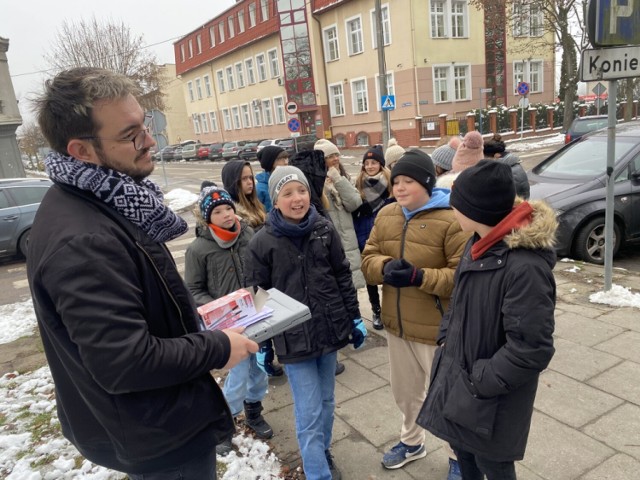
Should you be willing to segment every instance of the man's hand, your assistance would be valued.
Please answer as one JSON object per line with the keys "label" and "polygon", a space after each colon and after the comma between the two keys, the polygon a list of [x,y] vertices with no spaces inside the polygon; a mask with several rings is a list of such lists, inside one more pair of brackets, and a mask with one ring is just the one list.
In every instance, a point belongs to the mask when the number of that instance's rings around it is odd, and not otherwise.
{"label": "man's hand", "polygon": [[229,337],[231,349],[229,359],[227,363],[224,367],[226,369],[230,369],[243,360],[249,357],[249,355],[258,351],[258,344],[241,334],[246,329],[243,327],[239,327],[222,330]]}

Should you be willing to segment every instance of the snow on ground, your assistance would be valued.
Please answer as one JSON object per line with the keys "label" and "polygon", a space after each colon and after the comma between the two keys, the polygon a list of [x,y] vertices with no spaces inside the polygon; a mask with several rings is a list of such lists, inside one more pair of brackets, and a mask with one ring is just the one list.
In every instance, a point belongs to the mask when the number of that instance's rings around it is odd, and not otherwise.
{"label": "snow on ground", "polygon": [[516,140],[507,140],[507,151],[516,152],[528,151],[554,145],[563,144],[564,142],[564,134],[554,134],[543,138],[539,141],[531,142],[525,139],[524,141]]}
{"label": "snow on ground", "polygon": [[601,291],[590,295],[589,299],[591,303],[596,303],[622,307],[631,307],[640,308],[640,294],[636,293],[632,293],[629,289],[615,284],[613,284],[611,290],[607,291]]}
{"label": "snow on ground", "polygon": [[177,188],[179,189],[174,189],[169,192],[165,194],[164,199],[168,202],[168,207],[172,210],[178,212],[186,209],[190,207],[196,203],[198,199],[198,195],[192,193],[186,190]]}
{"label": "snow on ground", "polygon": [[29,336],[33,334],[36,327],[37,323],[31,298],[23,302],[0,306],[0,344],[8,343],[24,336]]}

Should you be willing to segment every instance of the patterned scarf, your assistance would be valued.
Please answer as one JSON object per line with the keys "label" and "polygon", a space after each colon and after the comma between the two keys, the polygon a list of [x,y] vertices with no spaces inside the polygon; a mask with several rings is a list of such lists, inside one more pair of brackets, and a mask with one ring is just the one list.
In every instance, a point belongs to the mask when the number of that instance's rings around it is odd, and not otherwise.
{"label": "patterned scarf", "polygon": [[167,242],[187,232],[189,227],[184,220],[163,204],[163,194],[157,185],[146,179],[136,183],[132,178],[125,174],[93,164],[78,160],[71,156],[66,156],[56,152],[50,152],[45,159],[45,171],[53,181],[93,193],[97,198],[116,211],[147,234],[154,242]]}
{"label": "patterned scarf", "polygon": [[384,206],[386,200],[389,196],[387,179],[381,171],[377,175],[371,176],[365,175],[362,179],[362,188],[364,196],[364,200],[371,206],[372,212],[376,212]]}

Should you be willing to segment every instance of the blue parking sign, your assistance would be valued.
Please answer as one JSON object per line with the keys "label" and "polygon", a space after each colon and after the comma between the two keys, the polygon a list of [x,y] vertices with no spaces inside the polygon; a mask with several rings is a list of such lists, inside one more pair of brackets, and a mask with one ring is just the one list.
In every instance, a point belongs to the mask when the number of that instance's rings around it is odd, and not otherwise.
{"label": "blue parking sign", "polygon": [[626,45],[640,45],[640,29],[637,28],[640,23],[640,4],[631,0],[591,0],[588,7],[587,22],[587,29],[590,42],[595,47],[602,47]]}

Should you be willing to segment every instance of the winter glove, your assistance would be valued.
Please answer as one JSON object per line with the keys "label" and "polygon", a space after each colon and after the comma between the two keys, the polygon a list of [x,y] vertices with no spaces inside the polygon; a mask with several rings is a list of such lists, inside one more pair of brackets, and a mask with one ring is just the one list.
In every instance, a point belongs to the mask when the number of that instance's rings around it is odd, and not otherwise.
{"label": "winter glove", "polygon": [[258,367],[265,373],[270,376],[273,376],[274,372],[273,364],[274,358],[274,351],[271,340],[269,340],[261,344],[260,348],[256,354],[256,359]]}
{"label": "winter glove", "polygon": [[327,173],[327,177],[334,183],[336,183],[341,177],[339,169],[336,167],[332,167],[328,169]]}
{"label": "winter glove", "polygon": [[403,259],[389,261],[383,268],[383,282],[398,288],[413,286],[419,286],[422,284],[423,276],[423,271],[410,263]]}
{"label": "winter glove", "polygon": [[362,320],[359,318],[353,320],[353,325],[351,333],[350,343],[353,343],[354,349],[358,349],[363,346],[366,337],[368,333],[367,329]]}

